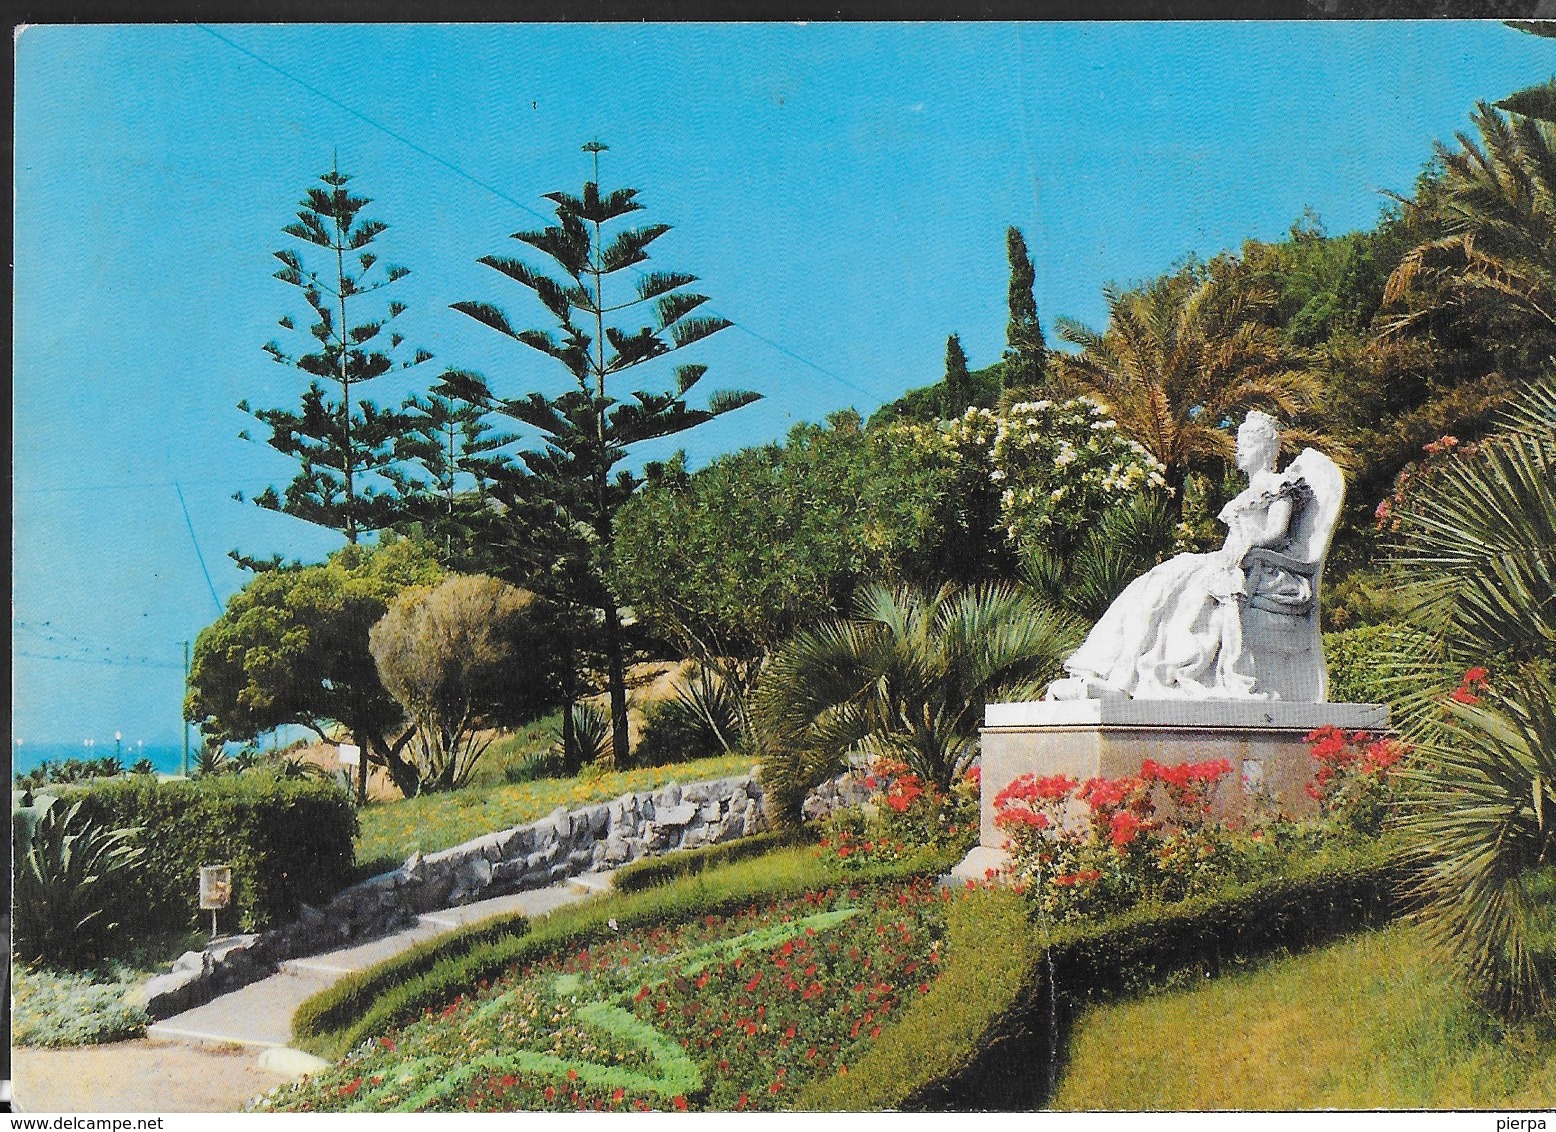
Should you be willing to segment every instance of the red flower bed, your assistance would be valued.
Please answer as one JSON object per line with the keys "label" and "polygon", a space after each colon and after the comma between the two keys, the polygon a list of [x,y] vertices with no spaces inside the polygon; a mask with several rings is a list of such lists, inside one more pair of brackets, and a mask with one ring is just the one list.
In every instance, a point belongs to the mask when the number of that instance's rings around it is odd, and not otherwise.
{"label": "red flower bed", "polygon": [[909,1001],[927,992],[941,962],[942,907],[954,895],[927,880],[879,887],[845,886],[723,915],[619,937],[512,971],[377,1041],[364,1044],[339,1064],[278,1097],[266,1107],[294,1111],[510,1111],[770,1110],[783,1108],[805,1082],[846,1071]]}

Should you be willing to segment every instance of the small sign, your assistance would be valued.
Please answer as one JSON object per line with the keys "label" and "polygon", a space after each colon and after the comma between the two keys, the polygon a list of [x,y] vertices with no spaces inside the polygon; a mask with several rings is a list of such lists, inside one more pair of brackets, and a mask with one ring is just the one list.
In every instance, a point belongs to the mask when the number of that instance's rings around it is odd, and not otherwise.
{"label": "small sign", "polygon": [[339,760],[343,765],[354,766],[360,765],[361,753],[359,746],[350,744],[340,744],[338,748]]}
{"label": "small sign", "polygon": [[217,865],[215,866],[201,866],[200,873],[199,906],[201,910],[215,911],[226,908],[231,904],[232,894],[232,869],[230,865]]}

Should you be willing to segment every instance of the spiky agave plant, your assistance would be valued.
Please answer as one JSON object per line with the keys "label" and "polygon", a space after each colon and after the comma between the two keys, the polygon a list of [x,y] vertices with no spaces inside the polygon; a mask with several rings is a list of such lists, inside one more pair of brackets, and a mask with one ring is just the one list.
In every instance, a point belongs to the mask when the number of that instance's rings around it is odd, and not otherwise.
{"label": "spiky agave plant", "polygon": [[784,814],[792,819],[806,790],[846,767],[852,757],[887,756],[901,761],[924,780],[945,789],[967,769],[977,751],[977,730],[987,701],[1031,696],[1057,671],[1061,659],[1079,643],[1084,624],[1073,615],[1051,608],[1014,586],[992,585],[960,590],[947,585],[934,594],[874,584],[861,593],[854,618],[830,622],[796,635],[777,651],[762,675],[755,703],[765,780]]}
{"label": "spiky agave plant", "polygon": [[[1416,593],[1412,619],[1436,638],[1436,657],[1389,657],[1414,686],[1399,702],[1401,727],[1422,752],[1404,776],[1412,802],[1402,822],[1419,867],[1420,914],[1489,1003],[1510,1017],[1547,1007],[1556,999],[1556,836],[1556,683],[1556,379],[1547,377],[1520,395],[1501,430],[1476,455],[1450,465],[1409,510],[1403,524],[1398,563]],[[1452,689],[1453,674],[1468,666],[1491,666],[1491,690]]]}
{"label": "spiky agave plant", "polygon": [[42,797],[36,807],[25,807],[13,812],[14,896],[14,950],[18,960],[70,967],[87,965],[102,959],[107,952],[107,943],[118,926],[111,918],[115,894],[140,866],[144,850],[132,843],[136,830],[106,828],[83,813],[81,801],[68,805],[56,797]]}

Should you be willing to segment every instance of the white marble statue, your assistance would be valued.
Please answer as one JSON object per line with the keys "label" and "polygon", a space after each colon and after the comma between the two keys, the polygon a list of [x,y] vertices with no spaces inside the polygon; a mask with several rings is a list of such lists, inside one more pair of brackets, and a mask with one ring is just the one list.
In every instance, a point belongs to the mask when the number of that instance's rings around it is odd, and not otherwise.
{"label": "white marble statue", "polygon": [[1327,682],[1318,629],[1318,592],[1322,569],[1343,496],[1343,478],[1331,459],[1307,448],[1282,472],[1275,471],[1280,439],[1275,419],[1253,410],[1238,431],[1235,461],[1249,479],[1249,487],[1226,505],[1218,517],[1229,529],[1224,547],[1209,554],[1180,554],[1136,579],[1116,599],[1064,667],[1070,675],[1049,685],[1047,700],[1128,697],[1139,699],[1276,699],[1295,702],[1326,702]]}

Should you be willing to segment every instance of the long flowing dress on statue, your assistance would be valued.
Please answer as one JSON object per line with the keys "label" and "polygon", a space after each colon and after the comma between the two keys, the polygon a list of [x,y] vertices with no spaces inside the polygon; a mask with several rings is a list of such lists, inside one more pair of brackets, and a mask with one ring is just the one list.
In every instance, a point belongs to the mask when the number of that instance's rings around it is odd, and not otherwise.
{"label": "long flowing dress on statue", "polygon": [[[1290,538],[1290,522],[1272,536],[1266,529],[1272,507],[1287,500],[1293,517],[1300,507],[1305,483],[1262,472],[1248,488],[1227,504],[1218,517],[1229,528],[1225,547],[1212,553],[1181,553],[1134,580],[1112,604],[1065,667],[1072,676],[1104,684],[1110,692],[1139,699],[1222,698],[1264,698],[1256,690],[1253,666],[1242,639],[1242,606],[1251,595],[1241,559],[1250,547],[1258,545],[1280,550]],[[1260,579],[1260,587],[1287,588],[1292,579]]]}

